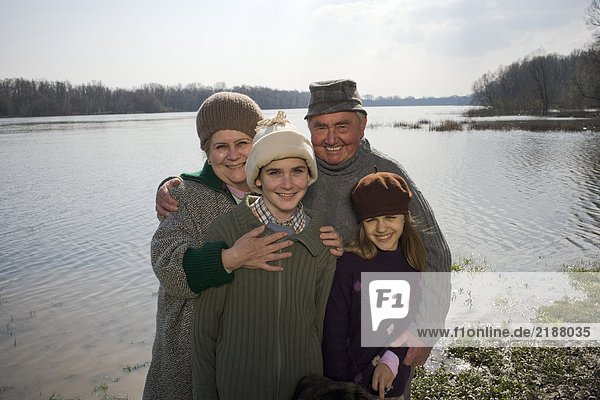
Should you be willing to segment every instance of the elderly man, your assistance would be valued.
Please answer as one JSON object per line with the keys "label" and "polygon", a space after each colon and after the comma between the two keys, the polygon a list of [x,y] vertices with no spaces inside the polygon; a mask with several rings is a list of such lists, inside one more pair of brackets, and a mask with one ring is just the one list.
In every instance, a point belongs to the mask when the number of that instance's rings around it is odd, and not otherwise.
{"label": "elderly man", "polygon": [[[422,238],[427,251],[427,272],[450,272],[451,258],[449,249],[427,201],[401,165],[390,157],[372,148],[364,135],[367,124],[367,113],[362,106],[355,82],[348,80],[314,82],[310,86],[311,98],[306,116],[313,146],[317,159],[319,177],[316,183],[310,187],[303,201],[310,208],[323,211],[328,224],[334,226],[342,236],[345,243],[350,242],[357,235],[359,223],[352,209],[350,193],[355,184],[363,177],[374,171],[374,166],[379,171],[396,173],[406,180],[414,195],[410,205],[410,212],[418,222],[422,231],[428,234]],[[450,283],[448,274],[442,274],[436,279],[424,281],[423,312],[417,318],[417,325],[441,327],[448,310],[450,298]],[[404,337],[398,344],[408,345],[410,348],[403,363],[407,365],[421,365],[425,363],[431,351],[431,347],[424,347],[422,342],[419,347],[410,347],[413,342]],[[404,398],[409,397],[409,387]]]}
{"label": "elderly man", "polygon": [[[367,124],[367,113],[364,109],[354,81],[346,79],[314,82],[309,85],[311,96],[306,118],[311,135],[311,140],[317,159],[319,178],[307,191],[303,202],[308,208],[320,211],[328,224],[336,228],[345,243],[349,243],[358,232],[358,221],[352,209],[350,193],[352,188],[360,179],[375,170],[396,173],[406,180],[414,195],[410,205],[410,212],[418,222],[422,231],[428,234],[422,238],[427,251],[427,272],[450,272],[451,260],[449,249],[427,201],[399,162],[372,148],[364,135]],[[448,274],[442,274],[448,278],[436,279],[435,285],[424,283],[424,295],[421,308],[426,311],[417,316],[417,325],[442,327],[448,310],[450,298],[450,282]],[[413,348],[415,336],[405,336],[395,343],[411,347],[402,363],[409,365],[421,365],[425,363],[432,347],[424,347],[422,342]],[[168,194],[169,187],[179,183],[174,179],[161,186],[157,195],[156,211],[160,217],[177,210],[177,204]]]}

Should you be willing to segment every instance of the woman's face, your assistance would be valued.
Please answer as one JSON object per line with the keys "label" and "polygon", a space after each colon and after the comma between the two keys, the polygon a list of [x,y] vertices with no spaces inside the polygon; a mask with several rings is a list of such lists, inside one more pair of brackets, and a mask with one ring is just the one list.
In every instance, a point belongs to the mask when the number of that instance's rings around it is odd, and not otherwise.
{"label": "woman's face", "polygon": [[215,173],[224,183],[237,189],[245,192],[250,191],[246,182],[246,163],[248,155],[252,147],[252,138],[243,132],[235,130],[219,130],[211,137],[209,149],[208,159]]}
{"label": "woman's face", "polygon": [[361,222],[363,226],[368,239],[381,251],[394,251],[397,249],[400,238],[403,232],[405,220],[405,215],[401,214],[396,215],[380,216],[366,219]]}

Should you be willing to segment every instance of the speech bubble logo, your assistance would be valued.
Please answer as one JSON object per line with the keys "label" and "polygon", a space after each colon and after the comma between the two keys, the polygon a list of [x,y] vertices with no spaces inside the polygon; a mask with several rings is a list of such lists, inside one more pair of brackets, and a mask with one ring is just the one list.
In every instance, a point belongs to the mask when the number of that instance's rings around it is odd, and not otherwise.
{"label": "speech bubble logo", "polygon": [[369,283],[369,296],[371,313],[372,327],[373,332],[377,331],[381,322],[387,319],[402,319],[406,317],[409,311],[410,285],[406,280],[374,280]]}

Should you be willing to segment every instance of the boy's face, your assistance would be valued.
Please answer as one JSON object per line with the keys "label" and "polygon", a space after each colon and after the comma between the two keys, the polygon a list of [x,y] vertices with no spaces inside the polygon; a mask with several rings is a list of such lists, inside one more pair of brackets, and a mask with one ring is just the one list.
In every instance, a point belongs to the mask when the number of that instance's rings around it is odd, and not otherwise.
{"label": "boy's face", "polygon": [[380,216],[366,219],[361,222],[363,226],[368,239],[381,251],[394,251],[397,249],[400,238],[403,232],[405,220],[405,215],[401,214],[396,215]]}
{"label": "boy's face", "polygon": [[308,186],[309,176],[309,170],[307,164],[304,159],[298,158],[287,158],[273,161],[261,169],[259,176],[256,180],[256,185],[261,188],[263,192],[262,196],[267,207],[278,221],[285,221],[293,216],[299,203],[303,197]]}

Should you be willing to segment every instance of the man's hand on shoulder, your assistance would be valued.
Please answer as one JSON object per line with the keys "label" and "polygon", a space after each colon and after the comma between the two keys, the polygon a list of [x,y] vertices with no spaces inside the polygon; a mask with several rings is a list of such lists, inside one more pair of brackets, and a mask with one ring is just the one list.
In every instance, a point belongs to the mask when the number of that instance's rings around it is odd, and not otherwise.
{"label": "man's hand on shoulder", "polygon": [[156,194],[155,203],[155,209],[157,214],[157,218],[161,221],[167,217],[170,213],[178,211],[179,202],[172,197],[170,193],[170,189],[177,187],[182,183],[182,179],[178,177],[170,179],[162,184],[159,188]]}

